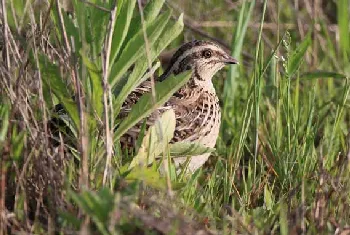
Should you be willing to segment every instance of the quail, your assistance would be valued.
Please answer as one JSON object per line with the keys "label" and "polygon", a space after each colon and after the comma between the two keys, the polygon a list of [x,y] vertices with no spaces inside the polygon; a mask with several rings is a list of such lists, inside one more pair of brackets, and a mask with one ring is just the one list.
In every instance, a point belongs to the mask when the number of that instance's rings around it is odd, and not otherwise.
{"label": "quail", "polygon": [[[155,122],[157,117],[156,112],[161,114],[164,110],[173,109],[176,119],[176,125],[173,139],[170,141],[171,143],[184,142],[198,143],[204,146],[212,148],[214,147],[219,134],[221,115],[218,97],[213,86],[212,79],[215,74],[226,65],[231,64],[238,64],[237,60],[231,57],[228,53],[215,43],[208,41],[195,40],[184,44],[175,52],[170,61],[169,65],[162,75],[156,81],[163,81],[173,74],[176,75],[188,70],[192,70],[192,75],[188,82],[176,92],[172,96],[163,106],[159,108],[147,118],[146,123],[147,127],[151,126]],[[145,81],[138,86],[127,98],[122,107],[119,117],[121,119],[127,116],[133,104],[144,94],[151,91],[151,81]],[[121,146],[132,146],[136,143],[143,121],[142,121],[129,130],[121,139]],[[202,166],[210,156],[210,152],[204,154],[191,157],[188,164],[187,170],[192,173]],[[175,165],[178,167],[186,162],[187,157],[180,157],[174,158]]]}

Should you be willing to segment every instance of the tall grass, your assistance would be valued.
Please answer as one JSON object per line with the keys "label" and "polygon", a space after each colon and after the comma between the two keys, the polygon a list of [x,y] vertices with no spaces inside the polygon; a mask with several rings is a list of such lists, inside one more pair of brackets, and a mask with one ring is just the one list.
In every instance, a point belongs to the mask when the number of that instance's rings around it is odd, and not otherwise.
{"label": "tall grass", "polygon": [[[18,231],[30,233],[85,233],[112,234],[167,233],[193,234],[197,232],[226,234],[245,233],[251,234],[330,233],[349,231],[349,153],[349,24],[349,1],[311,5],[312,1],[243,1],[236,3],[229,1],[167,1],[162,0],[142,1],[72,1],[73,9],[68,13],[55,2],[39,6],[23,0],[14,0],[3,5],[1,19],[4,28],[1,65],[0,118],[1,189],[0,193],[1,235]],[[173,114],[169,111],[159,118],[163,122],[141,133],[134,154],[120,148],[119,139],[125,132],[162,104],[189,79],[190,74],[182,74],[155,85],[155,94],[145,94],[122,121],[118,115],[127,95],[143,81],[152,77],[159,67],[157,59],[162,51],[179,46],[182,39],[189,40],[192,36],[215,39],[220,43],[231,41],[231,53],[242,63],[219,74],[214,81],[222,105],[223,119],[219,140],[208,164],[190,176],[178,171],[168,162],[170,155],[180,155],[213,150],[189,145],[168,145],[167,140],[172,138]],[[158,172],[163,164],[169,167],[166,177]],[[218,23],[219,27],[200,29],[201,25]],[[62,106],[65,115],[57,115],[57,103]],[[154,162],[158,155],[164,155],[163,162]],[[59,123],[59,127],[51,126],[53,120]],[[51,133],[58,128],[62,134]]]}
{"label": "tall grass", "polygon": [[[185,192],[189,205],[199,205],[198,210],[204,210],[206,214],[211,214],[214,221],[223,221],[214,219],[222,216],[222,210],[228,210],[228,223],[238,231],[245,233],[272,232],[286,234],[295,232],[314,233],[321,231],[326,233],[337,229],[344,229],[349,222],[347,209],[349,205],[348,196],[348,150],[347,138],[349,125],[348,118],[349,83],[346,75],[333,73],[333,68],[326,63],[328,54],[337,54],[337,51],[311,51],[313,43],[324,38],[312,40],[310,31],[300,43],[295,43],[295,38],[287,31],[272,49],[268,49],[262,37],[261,31],[264,27],[264,7],[267,1],[261,7],[260,30],[258,34],[254,33],[252,40],[246,39],[250,36],[241,35],[250,46],[256,41],[252,69],[241,70],[235,75],[236,88],[229,95],[234,98],[233,103],[227,102],[224,114],[224,126],[221,140],[218,144],[218,151],[221,155],[200,191]],[[323,60],[316,70],[308,68],[305,59],[307,53],[315,53]],[[231,89],[232,70],[229,70],[225,89]],[[244,2],[238,16],[237,28],[241,25],[241,15],[245,13]],[[341,58],[347,58],[345,54],[339,56],[339,63],[343,63]],[[278,5],[270,2],[270,6],[276,6],[278,12]],[[289,5],[282,0],[280,4]],[[240,27],[234,31],[241,32]],[[348,5],[342,6],[348,9]]]}

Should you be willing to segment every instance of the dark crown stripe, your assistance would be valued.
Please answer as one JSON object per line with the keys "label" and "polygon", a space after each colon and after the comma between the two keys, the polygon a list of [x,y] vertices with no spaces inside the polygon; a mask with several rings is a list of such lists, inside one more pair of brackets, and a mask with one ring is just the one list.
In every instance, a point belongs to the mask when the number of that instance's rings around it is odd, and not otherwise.
{"label": "dark crown stripe", "polygon": [[[190,50],[192,50],[196,48],[197,47],[202,47],[208,45],[219,47],[214,43],[206,41],[195,40],[184,44],[175,52],[170,61],[169,65],[162,75],[160,76],[159,80],[162,81],[168,77],[172,73],[177,74],[182,72],[186,70],[188,70],[187,66],[185,62],[190,60],[190,58],[194,58],[196,56],[200,56],[199,54],[195,52],[191,54],[190,54],[184,58],[183,57],[179,63],[178,61],[179,59]],[[215,51],[215,53],[222,54],[221,52],[217,51]],[[189,56],[193,56],[194,57],[189,57]]]}

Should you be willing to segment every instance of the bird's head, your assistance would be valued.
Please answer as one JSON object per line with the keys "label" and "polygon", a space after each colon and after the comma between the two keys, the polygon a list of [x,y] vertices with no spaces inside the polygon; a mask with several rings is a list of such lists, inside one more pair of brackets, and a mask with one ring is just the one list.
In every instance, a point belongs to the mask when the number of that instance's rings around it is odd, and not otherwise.
{"label": "bird's head", "polygon": [[187,70],[193,70],[193,74],[192,78],[201,82],[210,82],[211,84],[211,79],[215,73],[221,69],[226,65],[231,64],[238,64],[238,61],[232,57],[218,45],[212,42],[195,40],[184,44],[177,50],[170,61],[169,67],[165,71],[161,78],[162,81],[171,74],[175,74],[176,75],[183,72]]}

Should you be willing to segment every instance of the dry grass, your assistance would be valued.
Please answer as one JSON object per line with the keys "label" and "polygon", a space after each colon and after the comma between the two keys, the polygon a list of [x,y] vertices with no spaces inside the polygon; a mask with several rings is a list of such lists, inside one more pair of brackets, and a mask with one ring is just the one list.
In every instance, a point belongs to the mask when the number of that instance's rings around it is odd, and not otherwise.
{"label": "dry grass", "polygon": [[[0,152],[1,156],[0,195],[0,235],[19,232],[41,234],[86,232],[138,234],[167,234],[171,232],[186,234],[238,233],[311,234],[317,231],[321,233],[350,234],[349,174],[350,146],[348,131],[350,127],[349,94],[349,50],[343,42],[346,35],[335,11],[337,7],[333,1],[310,0],[280,1],[267,1],[265,20],[261,23],[263,3],[257,2],[250,20],[241,55],[243,66],[239,68],[234,100],[230,102],[224,91],[225,80],[216,81],[224,111],[223,129],[214,156],[203,171],[186,180],[168,179],[177,192],[176,200],[159,190],[150,189],[149,182],[132,181],[123,177],[121,154],[113,144],[114,115],[111,88],[108,84],[111,43],[116,11],[112,12],[105,40],[100,54],[95,54],[102,62],[104,116],[98,120],[91,109],[87,88],[89,69],[80,62],[80,55],[65,23],[68,17],[75,17],[61,10],[56,12],[58,22],[53,23],[50,14],[60,8],[52,1],[52,5],[35,5],[28,1],[24,9],[26,17],[8,21],[10,15],[17,11],[15,1],[11,3],[2,0],[0,46],[2,54],[0,61]],[[182,41],[199,37],[216,41],[228,49],[235,50],[230,42],[234,36],[230,29],[238,30],[239,14],[244,1],[192,1],[176,0],[165,3],[174,10],[171,17],[176,18],[179,13],[185,12],[185,28],[183,36],[173,41],[172,49]],[[42,66],[43,54],[49,64],[55,64],[63,82],[74,99],[73,105],[79,117],[78,134],[70,141],[66,136],[53,134],[52,121],[57,115],[54,110],[57,98],[43,80],[51,75]],[[310,30],[312,42],[294,77],[287,77],[283,59],[291,53],[295,43],[303,41]],[[332,72],[334,79],[323,79],[324,74],[313,80],[303,80],[303,74],[317,70]],[[91,116],[96,119],[95,128],[98,132],[90,132]],[[275,58],[265,67],[271,51],[276,49]],[[83,38],[82,51],[89,49],[88,39]],[[165,53],[160,58],[166,62],[169,56]],[[284,36],[287,29],[291,38]],[[140,9],[146,4],[140,1]],[[147,67],[152,68],[152,59]],[[259,44],[261,51],[255,51]],[[89,207],[92,200],[95,207]],[[99,10],[106,11],[105,5]],[[73,146],[76,151],[68,150]],[[258,29],[262,29],[260,38]]]}

